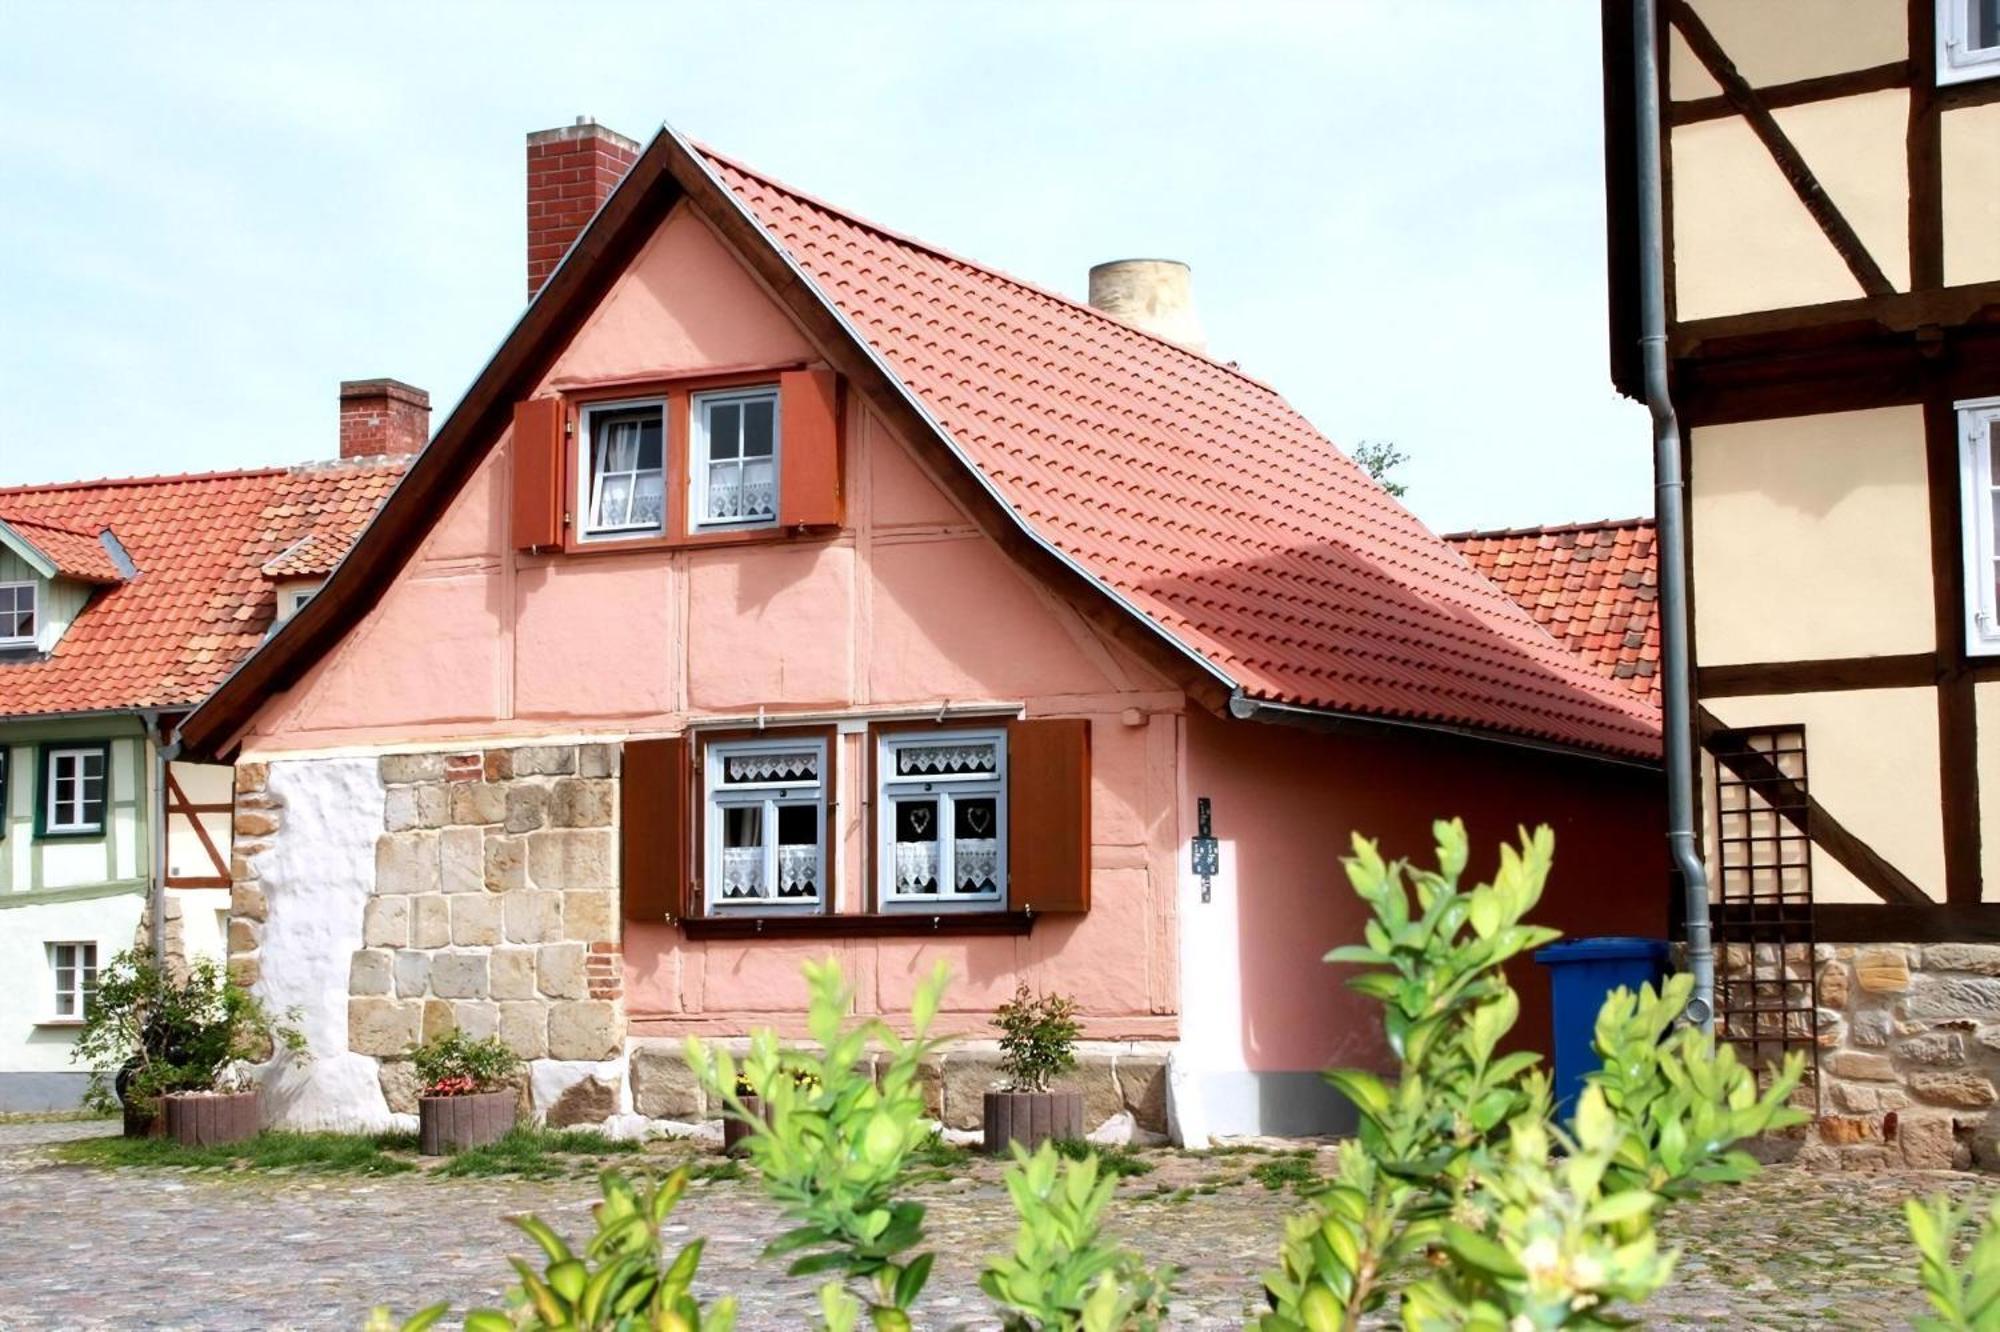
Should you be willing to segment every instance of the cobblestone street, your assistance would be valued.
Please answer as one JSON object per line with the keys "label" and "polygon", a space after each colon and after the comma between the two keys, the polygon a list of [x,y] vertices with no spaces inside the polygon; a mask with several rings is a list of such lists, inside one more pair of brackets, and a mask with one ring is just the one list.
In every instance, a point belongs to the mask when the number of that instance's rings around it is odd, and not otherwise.
{"label": "cobblestone street", "polygon": [[[0,1326],[9,1329],[190,1329],[355,1328],[374,1302],[406,1312],[444,1298],[459,1308],[497,1301],[508,1277],[504,1257],[529,1245],[502,1217],[535,1209],[572,1237],[585,1231],[595,1185],[586,1177],[545,1182],[94,1169],[52,1161],[51,1143],[111,1131],[106,1122],[0,1124]],[[1902,1197],[1939,1191],[1990,1200],[2000,1185],[1979,1176],[1936,1174],[1814,1174],[1777,1167],[1752,1184],[1677,1211],[1667,1230],[1685,1248],[1679,1280],[1648,1308],[1651,1328],[1885,1329],[1906,1327],[1921,1308],[1899,1210]],[[1242,1176],[1255,1157],[1159,1155],[1155,1173],[1123,1182],[1114,1224],[1155,1258],[1184,1266],[1177,1326],[1241,1327],[1295,1198]],[[696,1184],[676,1216],[678,1224],[709,1235],[704,1286],[738,1291],[746,1330],[805,1326],[805,1284],[787,1281],[756,1260],[760,1245],[778,1229],[774,1212],[746,1181]],[[983,1163],[953,1179],[921,1185],[939,1261],[924,1310],[929,1328],[979,1323],[987,1306],[973,1283],[982,1256],[1006,1243],[1012,1224],[994,1166]]]}

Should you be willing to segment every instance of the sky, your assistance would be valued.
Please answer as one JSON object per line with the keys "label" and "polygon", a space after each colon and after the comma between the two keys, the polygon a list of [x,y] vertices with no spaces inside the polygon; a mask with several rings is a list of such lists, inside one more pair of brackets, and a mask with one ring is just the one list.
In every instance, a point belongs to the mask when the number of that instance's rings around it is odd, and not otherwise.
{"label": "sky", "polygon": [[1049,1],[517,4],[0,2],[0,478],[0,484],[289,463],[335,454],[338,381],[389,375],[431,390],[438,425],[524,306],[524,135],[583,115],[643,141],[664,121],[791,184],[895,229],[1080,299],[1091,263],[1136,255],[1186,260],[1212,351],[1274,385],[1338,445],[1390,440],[1406,453],[1407,503],[1438,532],[1650,513],[1648,420],[1609,387],[1606,346],[1597,8],[1570,0],[1321,0],[1320,4]]}

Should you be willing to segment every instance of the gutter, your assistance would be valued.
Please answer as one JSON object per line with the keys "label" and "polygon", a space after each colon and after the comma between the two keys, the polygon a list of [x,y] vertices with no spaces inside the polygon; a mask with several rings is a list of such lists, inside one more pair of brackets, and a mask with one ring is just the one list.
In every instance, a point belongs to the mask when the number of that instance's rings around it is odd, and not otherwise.
{"label": "gutter", "polygon": [[148,810],[152,861],[149,888],[150,945],[156,965],[164,969],[168,964],[165,921],[167,862],[168,853],[165,798],[168,768],[179,747],[178,741],[168,742],[162,713],[149,709],[140,714],[153,751],[152,794]]}
{"label": "gutter", "polygon": [[1583,759],[1649,772],[1658,770],[1657,763],[1593,749],[1514,736],[1478,728],[1355,713],[1254,699],[1238,688],[1229,699],[1229,713],[1234,718],[1322,731],[1418,732],[1493,744],[1571,759]]}
{"label": "gutter", "polygon": [[1694,764],[1682,437],[1669,386],[1666,329],[1658,0],[1633,0],[1636,133],[1637,231],[1640,344],[1645,401],[1652,415],[1662,650],[1663,742],[1667,784],[1669,850],[1684,879],[1686,965],[1695,980],[1684,1018],[1712,1036],[1715,980],[1708,879],[1696,842],[1694,822]]}

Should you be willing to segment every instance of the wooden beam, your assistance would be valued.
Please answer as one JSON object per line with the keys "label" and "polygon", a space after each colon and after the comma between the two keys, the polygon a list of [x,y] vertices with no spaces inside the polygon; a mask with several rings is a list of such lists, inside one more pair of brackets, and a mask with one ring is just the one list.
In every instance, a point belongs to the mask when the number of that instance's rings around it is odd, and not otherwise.
{"label": "wooden beam", "polygon": [[[200,812],[219,812],[217,806],[196,807],[189,800],[173,773],[171,764],[164,765],[166,786],[163,796],[163,816],[168,822],[169,833],[173,816],[177,814],[183,815],[191,826],[216,872],[215,876],[202,876],[198,879],[185,876],[166,876],[162,879],[170,886],[226,886],[230,883],[231,867],[201,822]],[[233,805],[221,805],[219,810],[233,812]]]}
{"label": "wooden beam", "polygon": [[1949,392],[1942,389],[1943,373],[1934,369],[1934,388],[1924,403],[1928,511],[1935,633],[1941,681],[1937,698],[1940,811],[1947,900],[1954,904],[1978,903],[1982,895],[1981,880],[1977,709],[1974,680],[1969,675],[1963,623],[1968,588],[1962,553],[1962,508],[1957,415]]}
{"label": "wooden beam", "polygon": [[1899,655],[1707,666],[1698,669],[1698,694],[1704,698],[1754,696],[1907,687],[1927,687],[1937,683],[1939,668],[1935,653],[1916,653]]}
{"label": "wooden beam", "polygon": [[1906,31],[1913,69],[1906,133],[1906,168],[1908,184],[1907,234],[1912,291],[1931,291],[1943,287],[1943,238],[1941,136],[1937,97],[1935,25],[1938,7],[1934,0],[1908,0]]}
{"label": "wooden beam", "polygon": [[1896,290],[1772,115],[1757,90],[1749,85],[1704,23],[1684,0],[1668,0],[1667,11],[1671,22],[1735,108],[1771,154],[1790,186],[1866,293],[1884,296]]}
{"label": "wooden beam", "polygon": [[[1758,86],[1754,91],[1767,108],[1787,107],[1906,87],[1911,79],[1911,63],[1904,60],[1774,85]],[[1668,124],[1676,127],[1740,114],[1736,105],[1726,93],[1708,97],[1672,102],[1665,113]]]}
{"label": "wooden beam", "polygon": [[1816,904],[1813,909],[1814,932],[1818,943],[1898,942],[1903,943],[1954,942],[2000,942],[2000,903],[1934,905],[1926,907],[1860,904]]}
{"label": "wooden beam", "polygon": [[1717,762],[1731,771],[1774,806],[1774,812],[1785,818],[1885,902],[1916,906],[1936,906],[1934,900],[1904,874],[1840,824],[1764,755],[1747,747],[1733,747],[1728,740],[1729,731],[1705,708],[1698,710],[1703,746]]}

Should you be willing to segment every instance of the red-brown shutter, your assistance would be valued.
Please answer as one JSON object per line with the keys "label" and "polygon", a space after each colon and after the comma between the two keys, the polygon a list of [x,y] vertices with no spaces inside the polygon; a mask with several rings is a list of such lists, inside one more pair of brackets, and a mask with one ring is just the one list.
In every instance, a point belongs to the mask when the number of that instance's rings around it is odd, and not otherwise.
{"label": "red-brown shutter", "polygon": [[782,527],[839,525],[841,518],[840,410],[837,374],[826,370],[783,372],[780,377],[780,416],[781,424],[779,521]]}
{"label": "red-brown shutter", "polygon": [[1008,729],[1009,903],[1015,909],[1039,913],[1088,911],[1090,902],[1091,792],[1089,757],[1089,723],[1087,719],[1048,719],[1010,722]]}
{"label": "red-brown shutter", "polygon": [[511,441],[512,463],[512,535],[515,548],[529,550],[559,547],[562,543],[564,410],[559,398],[535,398],[515,404]]}
{"label": "red-brown shutter", "polygon": [[625,918],[655,922],[700,914],[690,867],[692,856],[691,820],[692,810],[688,741],[684,738],[627,741],[624,747],[621,768],[621,891]]}

